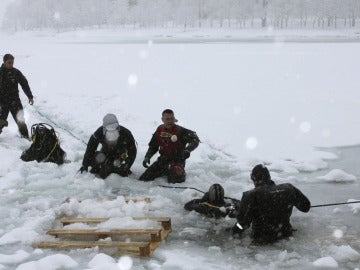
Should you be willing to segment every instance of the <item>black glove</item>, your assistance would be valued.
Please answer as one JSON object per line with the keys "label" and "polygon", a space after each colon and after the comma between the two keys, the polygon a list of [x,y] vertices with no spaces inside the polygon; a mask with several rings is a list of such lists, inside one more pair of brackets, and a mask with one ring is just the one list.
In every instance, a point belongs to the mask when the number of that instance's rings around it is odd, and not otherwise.
{"label": "black glove", "polygon": [[131,174],[130,170],[129,169],[129,165],[127,164],[122,164],[119,168],[119,174],[124,177],[129,176],[127,175]]}
{"label": "black glove", "polygon": [[189,158],[190,156],[190,151],[188,150],[184,150],[183,154],[183,158],[184,160]]}
{"label": "black glove", "polygon": [[122,165],[121,163],[120,170],[124,171],[128,171],[129,169],[129,165],[125,163],[123,163]]}
{"label": "black glove", "polygon": [[4,127],[8,126],[8,122],[6,120],[0,119],[0,130]]}
{"label": "black glove", "polygon": [[229,205],[231,206],[226,207],[226,215],[227,215],[231,218],[236,218],[237,214],[236,216],[236,209],[233,205]]}
{"label": "black glove", "polygon": [[79,170],[82,175],[83,172],[87,172],[88,171],[88,167],[82,166]]}
{"label": "black glove", "polygon": [[148,168],[150,164],[150,158],[149,157],[145,157],[143,162],[143,166],[146,168]]}

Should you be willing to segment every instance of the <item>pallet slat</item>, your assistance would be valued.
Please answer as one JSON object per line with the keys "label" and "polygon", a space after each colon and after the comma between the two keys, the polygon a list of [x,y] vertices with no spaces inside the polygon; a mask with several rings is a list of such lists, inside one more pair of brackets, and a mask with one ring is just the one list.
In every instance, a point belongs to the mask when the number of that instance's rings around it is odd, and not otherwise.
{"label": "pallet slat", "polygon": [[96,247],[105,247],[110,248],[114,247],[121,248],[131,248],[136,249],[136,248],[149,246],[149,242],[133,242],[111,241],[57,241],[55,242],[40,242],[37,246],[40,248],[84,248],[89,247],[87,248]]}
{"label": "pallet slat", "polygon": [[135,203],[144,201],[146,203],[151,203],[151,198],[128,198],[124,200],[126,201],[124,202],[129,203],[131,201],[133,201]]}
{"label": "pallet slat", "polygon": [[[129,203],[131,201],[135,203],[141,202],[150,203],[151,203],[151,198],[125,198],[125,203]],[[109,198],[105,199],[97,199],[96,202],[112,201],[116,199],[117,198]],[[69,197],[65,199],[63,203],[68,203],[72,200]],[[81,198],[77,198],[76,200],[80,203],[81,203],[85,200]]]}
{"label": "pallet slat", "polygon": [[61,219],[61,223],[65,226],[68,225],[75,223],[86,223],[93,224],[105,222],[110,219],[108,218],[65,218]]}
{"label": "pallet slat", "polygon": [[[69,225],[75,223],[87,223],[92,224],[101,223],[106,221],[110,219],[108,218],[64,218],[60,220],[62,221],[61,222],[64,226]],[[156,221],[160,222],[165,230],[171,230],[171,218],[167,217],[133,217],[134,220],[149,220]]]}
{"label": "pallet slat", "polygon": [[139,252],[139,256],[150,256],[151,251],[149,242],[130,242],[108,241],[60,241],[56,242],[41,242],[37,244],[37,248],[52,248],[56,249],[87,248],[92,248],[96,247],[103,248],[117,248],[120,253],[123,248],[125,252],[129,252],[134,251]]}
{"label": "pallet slat", "polygon": [[171,218],[167,217],[133,217],[134,220],[149,220],[156,221],[160,222],[165,230],[170,230],[171,232]]}
{"label": "pallet slat", "polygon": [[52,235],[56,237],[63,236],[71,236],[75,235],[90,236],[97,236],[100,238],[105,238],[109,236],[120,235],[150,235],[151,239],[151,242],[157,242],[162,240],[161,235],[161,229],[117,229],[109,231],[86,230],[67,230],[64,229],[60,230],[51,230],[47,232],[48,235]]}

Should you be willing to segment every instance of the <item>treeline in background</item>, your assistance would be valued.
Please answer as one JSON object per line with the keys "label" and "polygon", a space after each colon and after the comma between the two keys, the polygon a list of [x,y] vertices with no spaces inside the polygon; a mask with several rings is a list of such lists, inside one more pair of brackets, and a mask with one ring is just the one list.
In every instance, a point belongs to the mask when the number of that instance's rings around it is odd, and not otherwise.
{"label": "treeline in background", "polygon": [[93,27],[108,27],[157,28],[180,27],[184,29],[191,28],[263,28],[267,27],[282,28],[314,28],[318,29],[341,28],[352,28],[360,25],[360,0],[15,0],[8,5],[1,28],[10,31],[48,29],[66,30]]}

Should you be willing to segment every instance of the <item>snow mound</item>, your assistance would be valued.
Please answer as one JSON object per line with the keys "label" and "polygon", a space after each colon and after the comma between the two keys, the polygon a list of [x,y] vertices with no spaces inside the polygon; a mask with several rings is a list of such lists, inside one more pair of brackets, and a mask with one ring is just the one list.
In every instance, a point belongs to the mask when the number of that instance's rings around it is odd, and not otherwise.
{"label": "snow mound", "polygon": [[[15,252],[15,254],[10,255],[0,254],[0,263],[3,264],[12,264],[19,263],[27,259],[30,255],[29,253],[23,250],[19,250]],[[1,266],[0,268],[1,270]]]}
{"label": "snow mound", "polygon": [[89,267],[94,268],[96,267],[104,264],[115,263],[115,261],[112,257],[102,253],[100,253],[94,256],[94,257],[88,264]]}
{"label": "snow mound", "polygon": [[98,253],[100,254],[95,255],[91,261],[88,264],[91,270],[119,270],[119,269],[116,263],[115,259],[112,258],[112,257],[102,253]]}
{"label": "snow mound", "polygon": [[324,268],[336,268],[338,267],[338,263],[336,262],[334,258],[330,257],[323,257],[313,262],[313,264],[315,267]]}
{"label": "snow mound", "polygon": [[33,252],[34,255],[40,255],[44,254],[44,251],[41,249],[35,249]]}
{"label": "snow mound", "polygon": [[17,267],[16,270],[47,270],[68,269],[75,269],[78,265],[78,263],[68,256],[67,255],[59,254],[54,254],[56,255],[51,255],[43,258],[37,261],[33,261],[22,264]]}
{"label": "snow mound", "polygon": [[356,181],[356,177],[353,175],[347,173],[342,170],[338,169],[334,169],[327,174],[326,175],[317,177],[317,179],[324,180],[327,182],[340,182],[338,183],[352,182]]}
{"label": "snow mound", "polygon": [[313,172],[318,170],[327,168],[328,164],[326,162],[319,158],[313,158],[315,159],[299,161],[289,160],[274,160],[269,166],[268,164],[268,169],[272,171],[276,171],[288,173],[310,172]]}
{"label": "snow mound", "polygon": [[133,264],[133,262],[131,258],[127,256],[124,256],[120,258],[118,262],[118,269],[121,270],[130,270],[132,268]]}
{"label": "snow mound", "polygon": [[333,257],[337,259],[339,261],[345,262],[348,261],[356,261],[360,259],[360,255],[359,252],[358,252],[348,245],[344,245],[340,246],[332,246],[330,247],[330,251],[333,255]]}
{"label": "snow mound", "polygon": [[38,237],[38,233],[37,233],[33,230],[29,228],[16,228],[3,235],[0,239],[0,245],[12,244],[15,243],[20,242],[27,243],[31,243]]}
{"label": "snow mound", "polygon": [[194,254],[190,255],[191,254],[187,254],[183,251],[177,251],[173,252],[169,251],[160,251],[161,255],[165,258],[165,262],[161,265],[163,266],[157,265],[152,267],[156,269],[156,267],[161,268],[161,267],[165,269],[182,269],[193,270],[197,270],[199,269],[199,265],[207,265],[204,261],[204,257],[199,257]]}
{"label": "snow mound", "polygon": [[[355,203],[357,204],[350,204],[348,205],[351,209],[353,213],[354,214],[358,214],[360,211],[360,203]],[[350,199],[346,202],[349,202],[360,201],[360,200]]]}

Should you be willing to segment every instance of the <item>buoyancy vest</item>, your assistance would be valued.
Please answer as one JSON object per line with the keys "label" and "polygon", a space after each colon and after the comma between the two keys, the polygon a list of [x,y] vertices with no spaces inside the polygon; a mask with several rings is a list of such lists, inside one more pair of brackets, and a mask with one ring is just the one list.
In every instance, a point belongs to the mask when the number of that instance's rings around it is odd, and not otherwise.
{"label": "buoyancy vest", "polygon": [[176,154],[176,153],[182,146],[182,144],[180,136],[180,129],[178,126],[174,126],[170,129],[166,129],[163,125],[157,129],[156,136],[159,146],[159,153],[164,156],[170,156]]}

